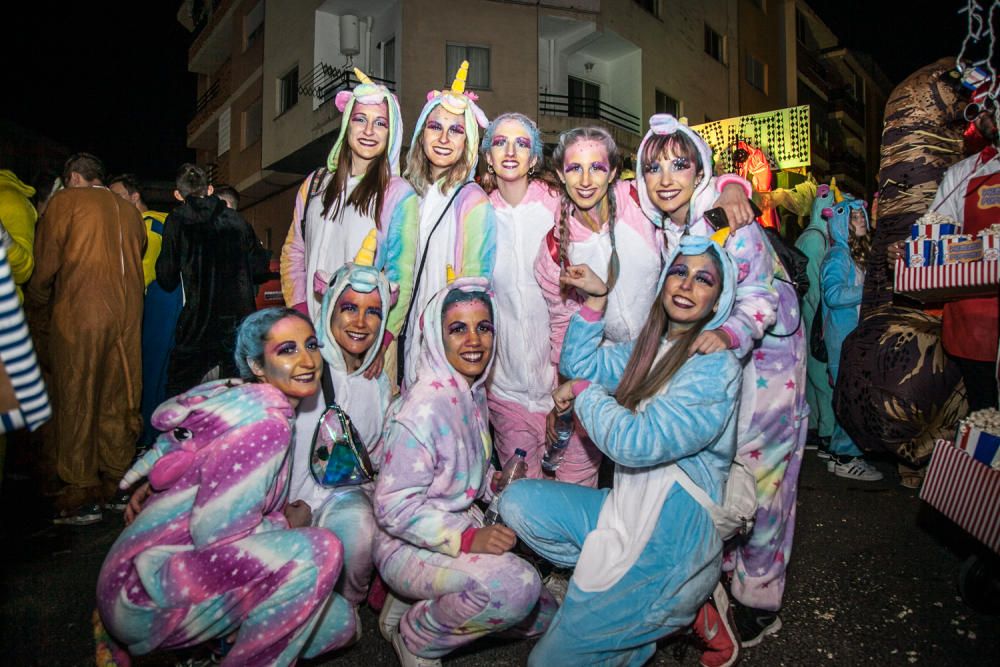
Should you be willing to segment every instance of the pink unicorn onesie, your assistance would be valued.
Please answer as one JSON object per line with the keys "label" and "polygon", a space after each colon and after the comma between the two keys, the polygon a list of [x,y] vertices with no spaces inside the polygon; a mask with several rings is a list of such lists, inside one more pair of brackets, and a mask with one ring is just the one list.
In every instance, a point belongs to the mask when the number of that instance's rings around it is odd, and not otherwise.
{"label": "pink unicorn onesie", "polygon": [[[289,465],[288,447],[294,410],[283,393],[271,384],[221,380],[204,384],[162,404],[153,415],[153,425],[163,432],[149,451],[126,473],[122,485],[129,486],[148,474],[154,492],[136,518],[116,540],[102,566],[97,585],[98,611],[108,632],[134,655],[198,644],[237,633],[235,642],[222,664],[239,665],[292,665],[300,654],[313,656],[345,643],[355,634],[354,617],[343,598],[330,595],[340,569],[342,548],[334,533],[316,528],[290,529],[282,510],[286,500]],[[127,655],[118,655],[118,664],[128,664]],[[325,608],[325,621],[318,622]]]}
{"label": "pink unicorn onesie", "polygon": [[329,154],[326,166],[317,170],[304,181],[297,195],[293,217],[281,254],[281,284],[286,304],[307,314],[314,322],[318,321],[322,300],[312,289],[312,279],[318,269],[329,275],[351,260],[371,229],[377,229],[381,246],[393,225],[406,227],[418,218],[418,200],[408,182],[398,175],[403,126],[397,99],[385,86],[374,83],[358,69],[354,71],[361,83],[352,90],[338,92],[334,102],[342,117],[340,133]]}

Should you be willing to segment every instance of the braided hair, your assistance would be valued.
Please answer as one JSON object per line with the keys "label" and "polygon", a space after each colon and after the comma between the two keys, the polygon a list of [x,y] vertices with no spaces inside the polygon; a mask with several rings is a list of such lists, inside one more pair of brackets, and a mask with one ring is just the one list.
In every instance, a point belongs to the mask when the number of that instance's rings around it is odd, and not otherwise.
{"label": "braided hair", "polygon": [[[612,248],[612,252],[608,267],[606,282],[609,292],[617,282],[620,266],[616,243],[615,224],[617,213],[617,203],[613,187],[620,169],[621,158],[617,145],[608,131],[598,126],[586,126],[565,131],[560,134],[559,140],[553,152],[552,162],[555,169],[562,170],[565,156],[570,147],[580,141],[589,140],[599,142],[605,147],[608,156],[609,168],[616,176],[608,184],[607,194],[609,207],[609,234]],[[569,239],[569,219],[576,212],[574,204],[565,187],[561,188],[558,251],[559,268],[563,270],[569,265],[568,251]],[[567,297],[567,289],[563,288],[563,299]]]}

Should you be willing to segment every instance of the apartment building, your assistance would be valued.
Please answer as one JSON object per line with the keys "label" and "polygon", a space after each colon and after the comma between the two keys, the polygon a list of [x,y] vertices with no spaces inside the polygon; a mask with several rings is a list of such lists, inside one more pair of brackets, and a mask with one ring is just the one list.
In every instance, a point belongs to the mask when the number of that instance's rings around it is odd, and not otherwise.
{"label": "apartment building", "polygon": [[[306,174],[324,163],[342,120],[332,101],[337,91],[354,86],[353,66],[390,87],[399,96],[407,141],[428,91],[448,86],[461,60],[470,61],[468,88],[476,92],[488,116],[515,109],[535,118],[548,144],[567,128],[594,122],[607,127],[627,154],[636,151],[649,115],[662,111],[685,117],[693,124],[804,103],[823,105],[814,115],[819,146],[838,145],[841,124],[855,121],[849,95],[830,83],[801,82],[796,55],[819,53],[825,77],[846,76],[859,63],[851,54],[835,51],[836,41],[804,3],[794,0],[320,0],[183,0],[177,19],[193,32],[188,68],[198,74],[198,100],[186,136],[200,163],[212,165],[214,181],[232,183],[243,194],[243,212],[268,247],[278,252],[290,222],[296,188]],[[879,124],[865,122],[842,143],[854,152],[820,156],[819,171],[848,171],[851,156],[871,153],[864,131]],[[861,71],[853,94],[868,95],[871,77]],[[877,100],[864,99],[870,109],[876,108]],[[794,32],[802,21],[808,31]]]}

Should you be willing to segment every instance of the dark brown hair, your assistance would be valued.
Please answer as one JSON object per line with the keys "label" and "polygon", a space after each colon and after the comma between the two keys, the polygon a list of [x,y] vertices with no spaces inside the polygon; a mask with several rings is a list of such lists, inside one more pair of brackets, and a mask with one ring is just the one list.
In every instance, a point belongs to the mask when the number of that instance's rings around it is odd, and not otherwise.
{"label": "dark brown hair", "polygon": [[358,184],[347,198],[343,197],[350,174],[353,153],[345,136],[338,159],[336,170],[326,187],[323,197],[323,216],[332,219],[337,218],[345,204],[352,206],[361,214],[374,218],[376,227],[381,231],[380,222],[385,193],[391,180],[391,172],[388,155],[388,140],[385,150],[372,161]]}
{"label": "dark brown hair", "polygon": [[88,181],[97,181],[103,183],[106,176],[105,168],[103,162],[96,156],[90,153],[82,152],[71,155],[64,164],[62,178],[65,185],[69,184],[71,174],[75,172]]}
{"label": "dark brown hair", "polygon": [[[654,364],[658,351],[668,330],[669,320],[663,304],[663,295],[668,282],[664,279],[663,284],[650,308],[649,314],[635,344],[615,394],[617,403],[634,412],[642,401],[656,394],[683,365],[689,356],[689,348],[715,314],[712,310],[700,321],[679,335],[667,352]],[[723,294],[724,280],[721,259],[712,251],[706,251],[720,273],[719,295]],[[680,255],[675,258],[675,264]]]}

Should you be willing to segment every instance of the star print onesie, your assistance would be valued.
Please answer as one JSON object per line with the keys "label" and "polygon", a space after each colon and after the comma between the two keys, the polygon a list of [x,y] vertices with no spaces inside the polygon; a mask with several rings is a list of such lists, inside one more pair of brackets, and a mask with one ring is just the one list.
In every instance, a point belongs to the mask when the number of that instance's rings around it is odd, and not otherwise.
{"label": "star print onesie", "polygon": [[[154,414],[154,425],[163,432],[149,452],[132,466],[124,479],[131,484],[148,474],[155,492],[113,545],[98,576],[97,600],[102,622],[113,637],[135,655],[188,646],[237,633],[235,643],[222,664],[241,665],[292,665],[300,654],[312,656],[344,643],[354,634],[354,616],[344,599],[330,594],[340,570],[342,546],[333,532],[316,528],[290,529],[282,511],[287,494],[292,408],[281,391],[266,383],[241,384],[223,380],[202,385],[163,404]],[[325,622],[318,626],[320,613],[328,603]]]}
{"label": "star print onesie", "polygon": [[[732,593],[745,606],[776,612],[781,606],[786,568],[793,540],[797,483],[810,412],[805,397],[806,375],[805,327],[799,325],[800,315],[797,295],[760,226],[755,222],[730,234],[724,247],[737,262],[739,273],[735,305],[729,319],[721,327],[734,343],[731,348],[745,364],[739,413],[737,459],[753,472],[757,481],[758,509],[754,528],[748,539],[726,553],[723,569],[734,570]],[[704,178],[696,185],[689,212],[689,234],[708,237],[716,231],[702,216],[713,205],[714,191],[738,177],[726,176],[717,178]],[[671,222],[652,204],[643,178],[636,180],[643,209],[653,222],[663,226],[667,251],[676,247],[684,230]],[[697,134],[681,124],[678,131],[685,132],[698,148],[702,164],[711,164],[711,150]],[[637,172],[643,174],[641,144]],[[642,143],[650,139],[652,129]]]}
{"label": "star print onesie", "polygon": [[554,602],[542,587],[535,568],[511,552],[498,555],[467,553],[467,548],[481,522],[481,515],[473,506],[474,498],[489,498],[491,444],[484,382],[490,368],[471,386],[446,361],[441,331],[443,301],[451,289],[485,292],[489,283],[483,278],[460,278],[431,298],[421,320],[423,331],[417,379],[390,413],[383,443],[383,459],[374,497],[375,516],[380,528],[375,547],[375,563],[388,586],[400,597],[415,602],[400,621],[400,633],[408,649],[420,657],[437,658],[488,634],[505,630],[525,637],[544,632],[554,611]]}

